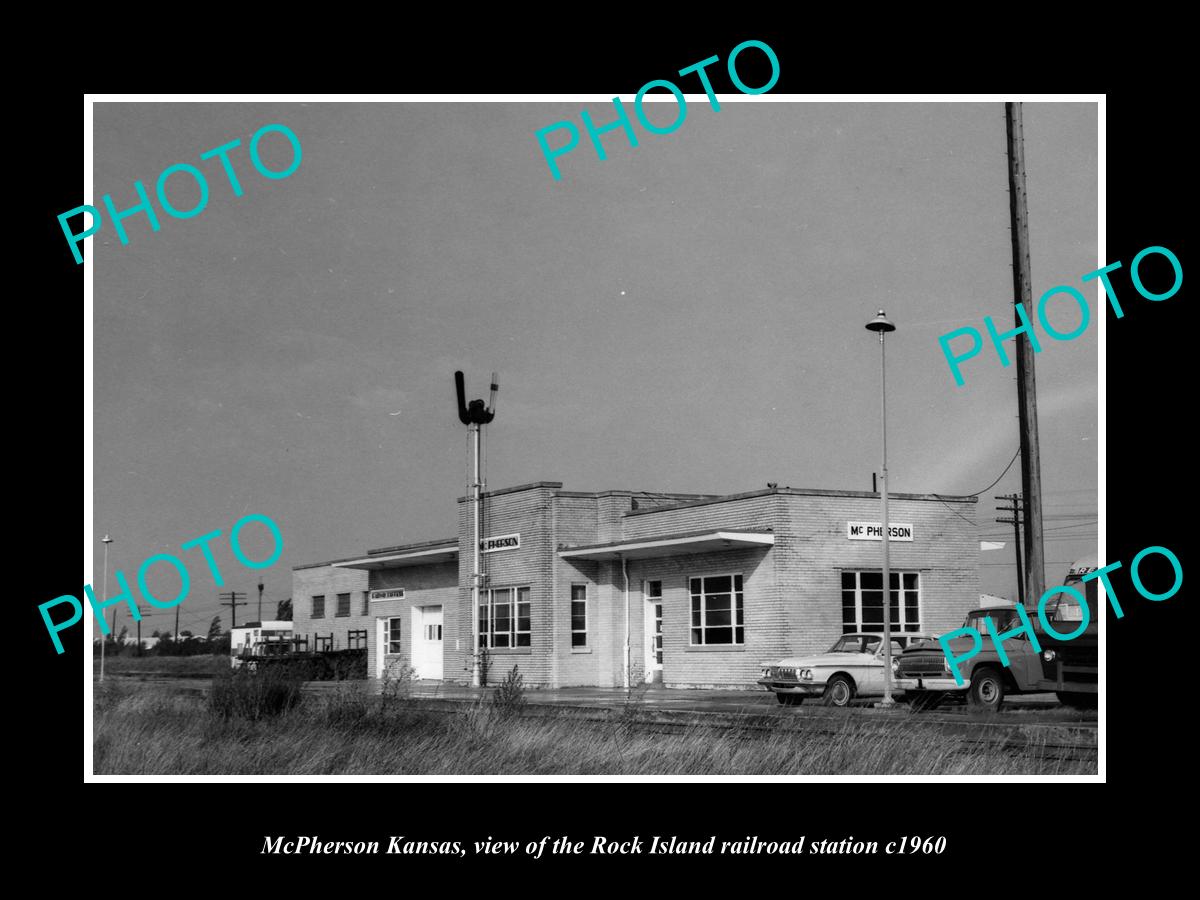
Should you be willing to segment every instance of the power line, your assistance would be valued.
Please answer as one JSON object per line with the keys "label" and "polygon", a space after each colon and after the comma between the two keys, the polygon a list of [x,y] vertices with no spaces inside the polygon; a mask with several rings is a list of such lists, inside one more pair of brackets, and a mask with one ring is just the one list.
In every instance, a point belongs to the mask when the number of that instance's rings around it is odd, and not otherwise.
{"label": "power line", "polygon": [[[967,496],[978,496],[993,488],[1007,473],[1020,454],[1020,448],[1019,446],[1009,463],[997,478],[993,482],[983,489],[966,495]],[[934,496],[939,496],[935,494]]]}

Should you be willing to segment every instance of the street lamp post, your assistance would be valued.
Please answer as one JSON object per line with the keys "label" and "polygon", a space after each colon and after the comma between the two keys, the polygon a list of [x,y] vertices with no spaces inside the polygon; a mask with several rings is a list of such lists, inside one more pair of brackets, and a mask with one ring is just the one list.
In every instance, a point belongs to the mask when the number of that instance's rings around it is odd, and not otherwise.
{"label": "street lamp post", "polygon": [[[881,352],[881,419],[882,441],[881,502],[882,508],[881,538],[882,544],[882,578],[884,669],[884,692],[880,706],[889,707],[894,705],[892,694],[892,674],[890,595],[889,531],[886,428],[886,367],[885,334],[895,330],[895,326],[881,309],[877,316],[866,325],[867,329],[878,333]],[[902,592],[898,592],[898,598],[902,596]]]}
{"label": "street lamp post", "polygon": [[[102,540],[104,547],[104,558],[103,591],[102,595],[106,602],[108,598],[107,587],[108,551],[112,540],[106,533]],[[101,655],[99,681],[103,683],[104,677],[106,635],[101,634]],[[114,628],[115,626],[115,615],[114,617]]]}

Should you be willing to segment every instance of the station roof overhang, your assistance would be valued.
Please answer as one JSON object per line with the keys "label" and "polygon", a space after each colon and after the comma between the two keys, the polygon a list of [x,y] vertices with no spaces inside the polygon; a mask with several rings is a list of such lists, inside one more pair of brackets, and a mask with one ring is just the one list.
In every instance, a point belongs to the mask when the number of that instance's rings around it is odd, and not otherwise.
{"label": "station roof overhang", "polygon": [[457,560],[459,551],[457,543],[445,545],[382,553],[356,559],[345,560],[332,563],[332,567],[374,570],[443,563]]}
{"label": "station roof overhang", "polygon": [[747,549],[762,549],[774,545],[775,539],[773,532],[741,529],[722,529],[680,534],[652,536],[610,543],[559,548],[558,555],[564,559],[602,560],[658,558],[710,552],[718,552]]}

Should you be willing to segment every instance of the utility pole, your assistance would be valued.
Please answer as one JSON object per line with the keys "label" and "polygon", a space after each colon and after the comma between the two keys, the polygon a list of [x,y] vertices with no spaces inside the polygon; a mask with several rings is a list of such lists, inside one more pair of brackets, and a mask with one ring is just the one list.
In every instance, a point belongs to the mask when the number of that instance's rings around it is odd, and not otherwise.
{"label": "utility pole", "polygon": [[1020,524],[1021,520],[1021,494],[1011,494],[1009,495],[997,495],[994,499],[1010,501],[1013,505],[1009,507],[996,506],[996,512],[1009,512],[1013,514],[1012,518],[997,518],[995,522],[1012,524],[1014,528],[1018,595],[1018,601],[1021,606],[1025,606],[1024,581],[1024,574],[1022,569]]}
{"label": "utility pole", "polygon": [[263,620],[262,608],[264,585],[261,577],[258,583],[258,620],[261,624]]}
{"label": "utility pole", "polygon": [[229,597],[228,602],[221,602],[220,605],[231,607],[231,628],[236,628],[236,607],[242,605],[249,605],[245,602],[241,602],[246,596],[245,592],[230,591],[219,595],[222,601]]}
{"label": "utility pole", "polygon": [[[1038,601],[1045,588],[1042,500],[1034,360],[1034,353],[1026,331],[1016,336],[1018,393],[1021,455],[1022,492],[1025,502],[1025,549],[1024,596]],[[1023,150],[1022,104],[1005,103],[1008,150],[1009,193],[1013,263],[1014,301],[1027,311],[1033,310],[1032,296],[1025,166]],[[1022,326],[1020,307],[1014,306],[1017,326]]]}
{"label": "utility pole", "polygon": [[[109,546],[112,541],[111,537],[106,533],[102,539],[104,546],[104,564],[103,587],[103,598],[106,603],[108,599],[107,588],[108,554]],[[107,635],[101,634],[101,655],[99,679],[100,683],[104,681],[105,658],[105,651],[107,640]]]}
{"label": "utility pole", "polygon": [[137,633],[136,656],[140,657],[142,655],[141,634],[141,621],[140,617],[137,621]]}
{"label": "utility pole", "polygon": [[173,643],[177,644],[179,636],[179,605],[177,604],[175,608],[175,626],[174,630]]}

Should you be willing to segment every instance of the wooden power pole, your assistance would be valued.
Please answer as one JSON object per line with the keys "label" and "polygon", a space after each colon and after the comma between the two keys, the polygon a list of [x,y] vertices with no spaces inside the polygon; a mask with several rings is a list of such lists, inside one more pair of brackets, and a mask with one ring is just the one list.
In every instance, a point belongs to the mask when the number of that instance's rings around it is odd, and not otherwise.
{"label": "wooden power pole", "polygon": [[[1025,512],[1025,585],[1024,596],[1034,603],[1039,601],[1045,589],[1042,505],[1034,359],[1034,351],[1025,332],[1016,335],[1022,490]],[[1033,321],[1033,313],[1025,165],[1023,151],[1022,104],[1005,103],[1008,156],[1009,191],[1013,264],[1014,300],[1023,306],[1029,320]],[[1023,325],[1019,311],[1014,308],[1017,326]]]}
{"label": "wooden power pole", "polygon": [[1021,496],[1017,493],[1007,495],[997,495],[995,499],[1008,501],[1012,503],[1011,507],[996,506],[996,511],[1001,512],[1009,512],[1013,514],[1011,518],[1003,517],[998,517],[995,522],[1013,524],[1015,541],[1018,600],[1020,605],[1025,606],[1024,581],[1024,571],[1022,565],[1020,524],[1021,520]]}
{"label": "wooden power pole", "polygon": [[230,591],[219,595],[221,600],[224,601],[228,598],[228,602],[221,602],[220,605],[231,607],[231,628],[236,628],[236,608],[241,605],[249,605],[244,600],[245,596],[245,592]]}

